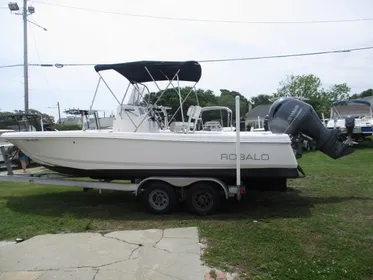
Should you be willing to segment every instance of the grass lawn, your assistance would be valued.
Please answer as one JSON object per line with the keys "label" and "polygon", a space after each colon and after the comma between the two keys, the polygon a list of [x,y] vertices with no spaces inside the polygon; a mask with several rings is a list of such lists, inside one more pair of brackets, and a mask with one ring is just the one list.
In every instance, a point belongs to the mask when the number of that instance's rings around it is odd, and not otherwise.
{"label": "grass lawn", "polygon": [[108,231],[120,229],[135,229],[198,226],[202,237],[208,240],[209,248],[204,257],[210,265],[220,268],[242,272],[242,279],[339,279],[373,279],[373,146],[364,148],[360,146],[354,154],[335,161],[318,152],[305,154],[299,161],[308,177],[291,181],[291,189],[286,193],[250,192],[243,202],[230,202],[222,213],[208,217],[194,217],[181,210],[175,214],[164,216],[149,214],[139,205],[131,194],[116,192],[103,192],[102,196],[95,191],[84,193],[80,189],[39,186],[24,184],[0,183],[0,239],[28,238],[37,234],[86,231]]}

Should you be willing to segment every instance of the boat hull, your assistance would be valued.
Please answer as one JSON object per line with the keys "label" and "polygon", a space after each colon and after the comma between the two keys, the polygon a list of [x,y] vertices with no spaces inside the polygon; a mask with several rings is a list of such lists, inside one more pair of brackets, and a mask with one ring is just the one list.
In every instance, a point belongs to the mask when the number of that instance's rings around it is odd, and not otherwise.
{"label": "boat hull", "polygon": [[[71,131],[73,132],[33,132],[11,133],[2,136],[17,146],[34,161],[56,171],[77,176],[105,179],[141,179],[152,176],[176,176],[215,177],[229,181],[236,176],[236,137],[235,133],[222,132],[203,134],[146,133]],[[297,162],[290,144],[290,138],[286,135],[272,135],[256,133],[241,134],[241,174],[243,179],[253,177],[280,177],[293,178],[298,177]]]}
{"label": "boat hull", "polygon": [[[366,121],[364,122],[358,119],[356,120],[355,121],[355,125],[353,129],[353,134],[362,134],[368,136],[372,135],[373,133],[373,120]],[[345,121],[344,119],[340,119],[334,125],[334,120],[329,121],[327,124],[327,128],[330,129],[336,129],[336,128],[340,130],[342,134],[346,134],[347,133],[345,125]]]}
{"label": "boat hull", "polygon": [[[87,170],[71,168],[59,166],[52,166],[42,165],[49,169],[64,174],[69,174],[78,177],[89,177],[93,179],[112,180],[130,180],[143,179],[151,177],[186,177],[217,178],[229,185],[234,185],[236,181],[236,169],[231,168],[227,169],[131,169],[109,169]],[[246,182],[250,183],[250,180],[255,178],[259,179],[270,178],[299,178],[299,173],[297,168],[259,168],[253,169],[249,168],[241,169],[241,179]]]}

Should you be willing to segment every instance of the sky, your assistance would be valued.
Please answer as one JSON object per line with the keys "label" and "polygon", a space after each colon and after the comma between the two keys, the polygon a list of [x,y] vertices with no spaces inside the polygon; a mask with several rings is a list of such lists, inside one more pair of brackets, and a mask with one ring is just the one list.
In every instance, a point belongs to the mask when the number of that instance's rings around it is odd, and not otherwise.
{"label": "sky", "polygon": [[[29,20],[46,28],[47,32],[32,24],[28,24],[28,49],[29,63],[93,64],[126,62],[141,60],[204,60],[277,55],[346,49],[373,46],[373,21],[363,21],[338,23],[260,24],[226,23],[182,21],[108,14],[55,6],[61,5],[130,14],[211,20],[246,21],[306,21],[372,18],[373,1],[369,0],[216,0],[195,0],[183,1],[161,0],[107,0],[103,1],[73,0],[36,0],[27,2],[35,8],[35,14],[29,16]],[[287,58],[226,62],[202,63],[202,78],[196,87],[213,90],[218,95],[220,89],[236,90],[248,98],[261,94],[270,94],[276,91],[280,82],[288,75],[314,74],[319,77],[326,88],[334,84],[347,83],[351,88],[351,93],[358,93],[373,86],[373,49],[358,52]],[[29,107],[58,117],[57,101],[62,111],[69,108],[90,108],[99,76],[91,66],[66,66],[62,68],[29,66]],[[11,14],[7,7],[8,1],[0,0],[0,65],[23,64],[23,29],[22,16]],[[23,67],[0,68],[0,111],[8,111],[24,108]],[[93,108],[110,113],[116,109],[116,101],[107,89],[100,87]],[[120,100],[129,82],[116,73],[106,72],[102,74]],[[22,0],[17,3],[22,7]]]}

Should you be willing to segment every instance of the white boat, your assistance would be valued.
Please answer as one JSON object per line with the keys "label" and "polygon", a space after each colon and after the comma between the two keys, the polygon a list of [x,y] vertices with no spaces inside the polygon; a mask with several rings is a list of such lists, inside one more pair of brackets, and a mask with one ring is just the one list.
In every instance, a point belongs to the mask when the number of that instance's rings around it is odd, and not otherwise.
{"label": "white boat", "polygon": [[[98,84],[103,81],[118,102],[112,130],[53,131],[35,132],[19,132],[7,133],[2,136],[18,147],[33,160],[52,170],[67,174],[100,179],[141,179],[153,176],[177,176],[210,177],[218,178],[228,184],[234,184],[236,177],[236,161],[239,156],[242,181],[248,185],[251,178],[299,178],[299,168],[289,134],[298,134],[307,125],[305,131],[312,135],[321,131],[313,119],[314,111],[310,105],[288,98],[281,99],[274,103],[269,114],[269,126],[274,133],[246,132],[240,134],[240,152],[236,154],[237,134],[233,131],[196,131],[197,124],[203,108],[198,105],[189,107],[186,118],[181,114],[182,127],[178,130],[162,130],[157,117],[153,111],[162,95],[152,105],[142,99],[147,88],[143,84],[147,82],[170,81],[168,86],[176,82],[178,86],[174,91],[179,95],[181,112],[183,103],[180,92],[179,81],[187,81],[195,83],[190,94],[201,77],[202,70],[200,64],[194,61],[177,62],[140,61],[127,63],[96,65],[95,69],[100,77]],[[320,150],[334,158],[341,157],[353,152],[336,140],[336,135],[321,127],[326,134],[315,136],[320,142]],[[114,70],[129,80],[129,85],[121,103],[112,91],[100,73],[105,70]],[[98,85],[93,99],[95,99],[99,85]],[[132,93],[125,101],[128,92]],[[164,126],[172,128],[172,124]],[[132,85],[133,91],[129,90]]]}
{"label": "white boat", "polygon": [[358,99],[352,100],[346,100],[334,102],[331,107],[330,118],[326,125],[328,129],[337,129],[341,131],[341,134],[346,143],[350,145],[356,144],[359,140],[364,138],[373,134],[373,121],[372,104],[366,100]]}
{"label": "white boat", "polygon": [[[14,130],[6,129],[0,129],[0,147],[3,147],[6,153],[10,148],[12,148],[13,146],[14,145],[9,142],[1,139],[1,135],[8,132],[14,132]],[[2,152],[0,150],[0,164],[3,164],[5,162],[4,157]]]}

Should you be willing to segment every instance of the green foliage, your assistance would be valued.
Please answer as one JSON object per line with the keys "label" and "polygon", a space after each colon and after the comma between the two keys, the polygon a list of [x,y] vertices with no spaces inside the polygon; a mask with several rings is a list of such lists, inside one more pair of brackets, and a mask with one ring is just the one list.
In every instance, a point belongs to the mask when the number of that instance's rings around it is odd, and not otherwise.
{"label": "green foliage", "polygon": [[250,191],[242,201],[231,201],[221,212],[214,215],[202,217],[187,214],[183,211],[178,211],[170,215],[156,215],[145,212],[132,193],[106,190],[99,194],[96,190],[84,192],[79,188],[49,186],[25,183],[0,182],[0,240],[13,240],[18,237],[29,238],[39,234],[58,233],[64,232],[107,231],[149,229],[153,228],[198,227],[200,238],[208,246],[203,255],[203,261],[212,267],[240,272],[239,279],[314,280],[344,280],[373,279],[372,220],[373,206],[372,177],[371,172],[373,149],[361,143],[354,153],[342,159],[334,160],[319,152],[308,153],[298,162],[309,176],[301,179],[289,180],[290,189],[286,192]]}
{"label": "green foliage", "polygon": [[[233,120],[235,116],[235,96],[240,95],[240,113],[242,117],[247,111],[248,100],[243,95],[238,92],[225,89],[221,89],[219,96],[214,95],[213,91],[209,90],[198,89],[193,92],[191,87],[182,87],[180,91],[181,96],[184,101],[183,106],[183,112],[185,118],[188,108],[192,105],[197,105],[197,97],[200,106],[217,106],[215,105],[226,106],[232,110]],[[179,97],[177,89],[169,89],[164,92],[160,100],[156,104],[170,107],[173,108],[169,111],[170,117],[174,116],[174,120],[181,121],[181,114]],[[223,125],[227,125],[226,111],[221,115],[219,111],[214,111],[210,112],[203,113],[203,120],[206,121],[217,119],[223,119]],[[153,92],[149,95],[145,95],[144,100],[154,105],[158,98],[161,96],[162,92]]]}
{"label": "green foliage", "polygon": [[6,111],[4,112],[0,112],[0,117],[5,117],[13,115],[15,113]]}
{"label": "green foliage", "polygon": [[[369,89],[357,94],[350,95],[350,87],[345,83],[335,84],[325,90],[322,85],[321,79],[313,74],[303,75],[290,75],[280,82],[276,93],[268,94],[260,94],[250,98],[250,102],[253,108],[259,105],[265,105],[270,104],[278,98],[288,96],[301,98],[313,107],[320,117],[321,113],[328,114],[331,103],[338,100],[362,98],[362,97],[373,96],[373,89]],[[232,110],[232,118],[235,119],[235,97],[240,95],[240,114],[242,119],[247,112],[249,100],[239,92],[221,88],[219,94],[214,94],[213,90],[197,89],[191,92],[192,87],[181,87],[180,92],[183,101],[183,111],[185,119],[188,108],[192,105],[196,105],[198,100],[200,106],[226,106]],[[169,112],[169,121],[181,121],[181,114],[178,88],[171,88],[163,92],[152,92],[144,96],[144,100],[153,105],[162,94],[161,99],[155,104],[173,108]],[[227,121],[226,112],[214,111],[203,113],[203,121],[218,120],[222,120],[224,126],[228,126]],[[54,124],[54,117],[34,109],[29,109],[30,113],[42,115],[44,120],[48,124]],[[56,125],[57,130],[81,130],[81,125],[70,125],[66,126]],[[1,121],[0,128],[6,128],[6,126],[15,125],[19,123],[15,120]],[[0,112],[0,117],[9,116],[15,114],[12,112]],[[40,120],[31,124],[38,129],[40,128]]]}
{"label": "green foliage", "polygon": [[286,79],[280,82],[280,86],[277,91],[274,95],[276,97],[290,96],[295,97],[300,97],[310,99],[318,95],[321,91],[321,80],[317,77],[311,74],[312,75],[300,75],[296,76],[292,75],[286,77]]}
{"label": "green foliage", "polygon": [[218,98],[218,105],[223,106],[229,107],[232,111],[234,116],[233,115],[233,119],[235,115],[235,98],[237,95],[240,96],[240,116],[243,116],[248,110],[248,101],[243,95],[236,91],[231,91],[224,89],[220,89],[220,95]]}
{"label": "green foliage", "polygon": [[298,76],[291,75],[286,77],[286,79],[280,82],[280,86],[277,91],[272,97],[277,98],[286,96],[302,98],[303,99],[312,106],[319,115],[322,113],[328,113],[330,106],[333,101],[340,100],[348,99],[350,98],[349,94],[350,90],[346,83],[340,84],[336,84],[332,86],[328,89],[323,89],[321,79],[312,74],[308,75],[296,75]]}
{"label": "green foliage", "polygon": [[54,117],[50,115],[46,114],[34,109],[29,109],[29,113],[40,115],[42,116],[44,121],[45,121],[49,124],[54,124],[55,122]]}
{"label": "green foliage", "polygon": [[369,89],[364,91],[360,94],[360,98],[361,97],[373,96],[373,89]]}
{"label": "green foliage", "polygon": [[54,117],[49,115],[33,109],[29,109],[29,112],[26,117],[23,111],[5,112],[0,112],[0,128],[4,129],[9,128],[13,128],[11,127],[17,126],[19,130],[24,130],[24,129],[28,130],[29,125],[33,126],[37,131],[41,131],[41,117],[43,120],[44,128],[48,127],[53,126],[54,122]]}
{"label": "green foliage", "polygon": [[260,95],[251,98],[250,101],[252,105],[253,108],[259,105],[267,105],[272,103],[272,100],[273,96],[264,94],[258,94]]}
{"label": "green foliage", "polygon": [[14,114],[13,112],[0,112],[0,121],[1,119],[0,125],[0,129],[5,129],[10,126],[16,125],[18,124],[17,120],[8,117],[15,115]]}
{"label": "green foliage", "polygon": [[364,97],[373,96],[373,89],[369,89],[367,90],[366,90],[362,92],[359,94],[354,94],[350,97],[353,99],[364,98]]}
{"label": "green foliage", "polygon": [[[263,105],[270,104],[278,98],[287,96],[300,98],[311,105],[319,115],[329,113],[331,103],[335,101],[353,98],[359,98],[373,95],[373,89],[369,89],[359,94],[350,95],[350,88],[346,83],[334,84],[328,88],[324,88],[320,78],[312,74],[304,75],[290,75],[280,82],[276,93],[270,94],[260,94],[254,97],[250,98],[250,102],[253,108],[259,105]],[[225,106],[231,109],[233,113],[233,119],[235,119],[235,97],[238,95],[241,101],[240,108],[240,115],[243,117],[248,110],[248,100],[239,92],[226,89],[220,89],[219,95],[214,94],[212,90],[196,89],[200,106],[212,106],[216,105]],[[181,112],[179,109],[180,104],[177,89],[167,89],[156,105],[162,105],[172,107],[169,117],[174,116],[174,120],[181,121]],[[183,108],[184,115],[185,117],[189,106],[197,104],[197,98],[194,92],[188,94],[193,88],[189,87],[180,88],[181,96],[184,99]],[[225,111],[223,118],[219,111],[204,113],[203,117],[204,121],[219,119],[222,117],[223,121],[226,122]],[[147,101],[153,103],[160,97],[161,92],[152,92],[150,96],[146,96]],[[225,122],[223,125],[227,125]]]}
{"label": "green foliage", "polygon": [[76,124],[68,125],[61,125],[57,124],[53,126],[56,127],[54,128],[60,131],[73,130],[80,130],[82,129],[81,125],[74,125]]}

